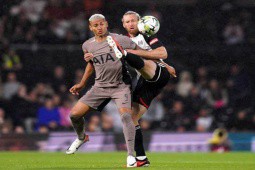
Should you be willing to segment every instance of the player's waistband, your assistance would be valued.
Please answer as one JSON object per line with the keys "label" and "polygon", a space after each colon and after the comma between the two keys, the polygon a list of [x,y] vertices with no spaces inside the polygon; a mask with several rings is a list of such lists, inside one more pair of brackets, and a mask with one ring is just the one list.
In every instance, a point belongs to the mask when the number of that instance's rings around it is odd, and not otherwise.
{"label": "player's waistband", "polygon": [[120,87],[131,86],[131,84],[127,84],[123,82],[119,82],[109,83],[111,82],[103,83],[95,81],[95,84],[92,86],[95,86],[99,88],[111,88]]}

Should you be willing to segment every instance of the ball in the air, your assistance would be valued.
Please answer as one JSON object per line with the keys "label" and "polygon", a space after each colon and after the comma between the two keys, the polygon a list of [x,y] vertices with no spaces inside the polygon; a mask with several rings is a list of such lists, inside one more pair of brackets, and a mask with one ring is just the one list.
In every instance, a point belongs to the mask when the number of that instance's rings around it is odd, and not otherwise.
{"label": "ball in the air", "polygon": [[159,20],[158,22],[158,19],[153,16],[145,16],[141,18],[138,23],[138,28],[139,32],[143,33],[141,34],[147,34],[145,35],[149,36],[156,34],[159,30],[160,26]]}

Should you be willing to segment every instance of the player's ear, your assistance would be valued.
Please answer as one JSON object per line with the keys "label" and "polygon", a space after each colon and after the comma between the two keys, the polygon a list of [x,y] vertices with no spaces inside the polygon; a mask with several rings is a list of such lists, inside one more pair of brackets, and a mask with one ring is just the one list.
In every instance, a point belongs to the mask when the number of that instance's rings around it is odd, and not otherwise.
{"label": "player's ear", "polygon": [[108,27],[108,22],[106,21],[105,20],[106,24],[107,29]]}
{"label": "player's ear", "polygon": [[92,30],[92,28],[89,22],[89,28],[91,32]]}

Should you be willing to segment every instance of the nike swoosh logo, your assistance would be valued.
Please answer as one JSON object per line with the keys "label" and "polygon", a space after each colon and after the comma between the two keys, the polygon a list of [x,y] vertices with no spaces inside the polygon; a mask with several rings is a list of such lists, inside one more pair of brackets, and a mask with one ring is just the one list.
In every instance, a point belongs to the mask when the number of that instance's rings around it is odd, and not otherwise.
{"label": "nike swoosh logo", "polygon": [[136,162],[132,164],[129,164],[129,166],[131,166],[135,165]]}
{"label": "nike swoosh logo", "polygon": [[140,167],[146,164],[146,161],[137,161],[137,166]]}

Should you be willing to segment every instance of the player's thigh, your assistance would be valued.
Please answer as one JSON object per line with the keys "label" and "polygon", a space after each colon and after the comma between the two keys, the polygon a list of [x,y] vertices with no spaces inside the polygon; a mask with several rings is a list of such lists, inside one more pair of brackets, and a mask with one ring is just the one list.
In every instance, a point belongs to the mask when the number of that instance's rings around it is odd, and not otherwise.
{"label": "player's thigh", "polygon": [[73,116],[78,116],[76,117],[84,116],[89,110],[90,112],[91,107],[84,103],[80,101],[78,101],[71,110],[71,115]]}
{"label": "player's thigh", "polygon": [[168,71],[165,67],[160,67],[161,70],[157,81],[156,83],[155,81],[155,85],[152,84],[152,86],[157,86],[159,88],[157,89],[162,89],[166,86],[169,81],[171,77],[170,73]]}
{"label": "player's thigh", "polygon": [[[134,91],[133,94],[133,103],[137,103],[144,106],[144,107],[149,108],[149,106],[151,102],[155,96],[153,95],[157,87],[152,88],[149,84],[151,84],[150,83],[146,81],[143,77],[140,77],[138,81]],[[136,106],[136,110],[140,109],[139,108],[139,106]],[[136,111],[137,114],[140,111]]]}
{"label": "player's thigh", "polygon": [[84,96],[79,99],[79,101],[87,105],[91,108],[95,110],[97,110],[101,111],[104,107],[110,100],[110,96],[108,90],[106,88],[102,88],[94,86],[84,95]]}
{"label": "player's thigh", "polygon": [[150,60],[144,60],[144,64],[145,64],[143,68],[140,70],[139,71],[143,77],[147,80],[152,79],[154,76],[156,71],[157,65],[156,63]]}
{"label": "player's thigh", "polygon": [[115,102],[120,113],[127,113],[125,112],[131,113],[132,109],[131,111],[131,90],[130,85],[120,85],[118,88],[114,89],[113,89],[111,98],[114,99]]}

